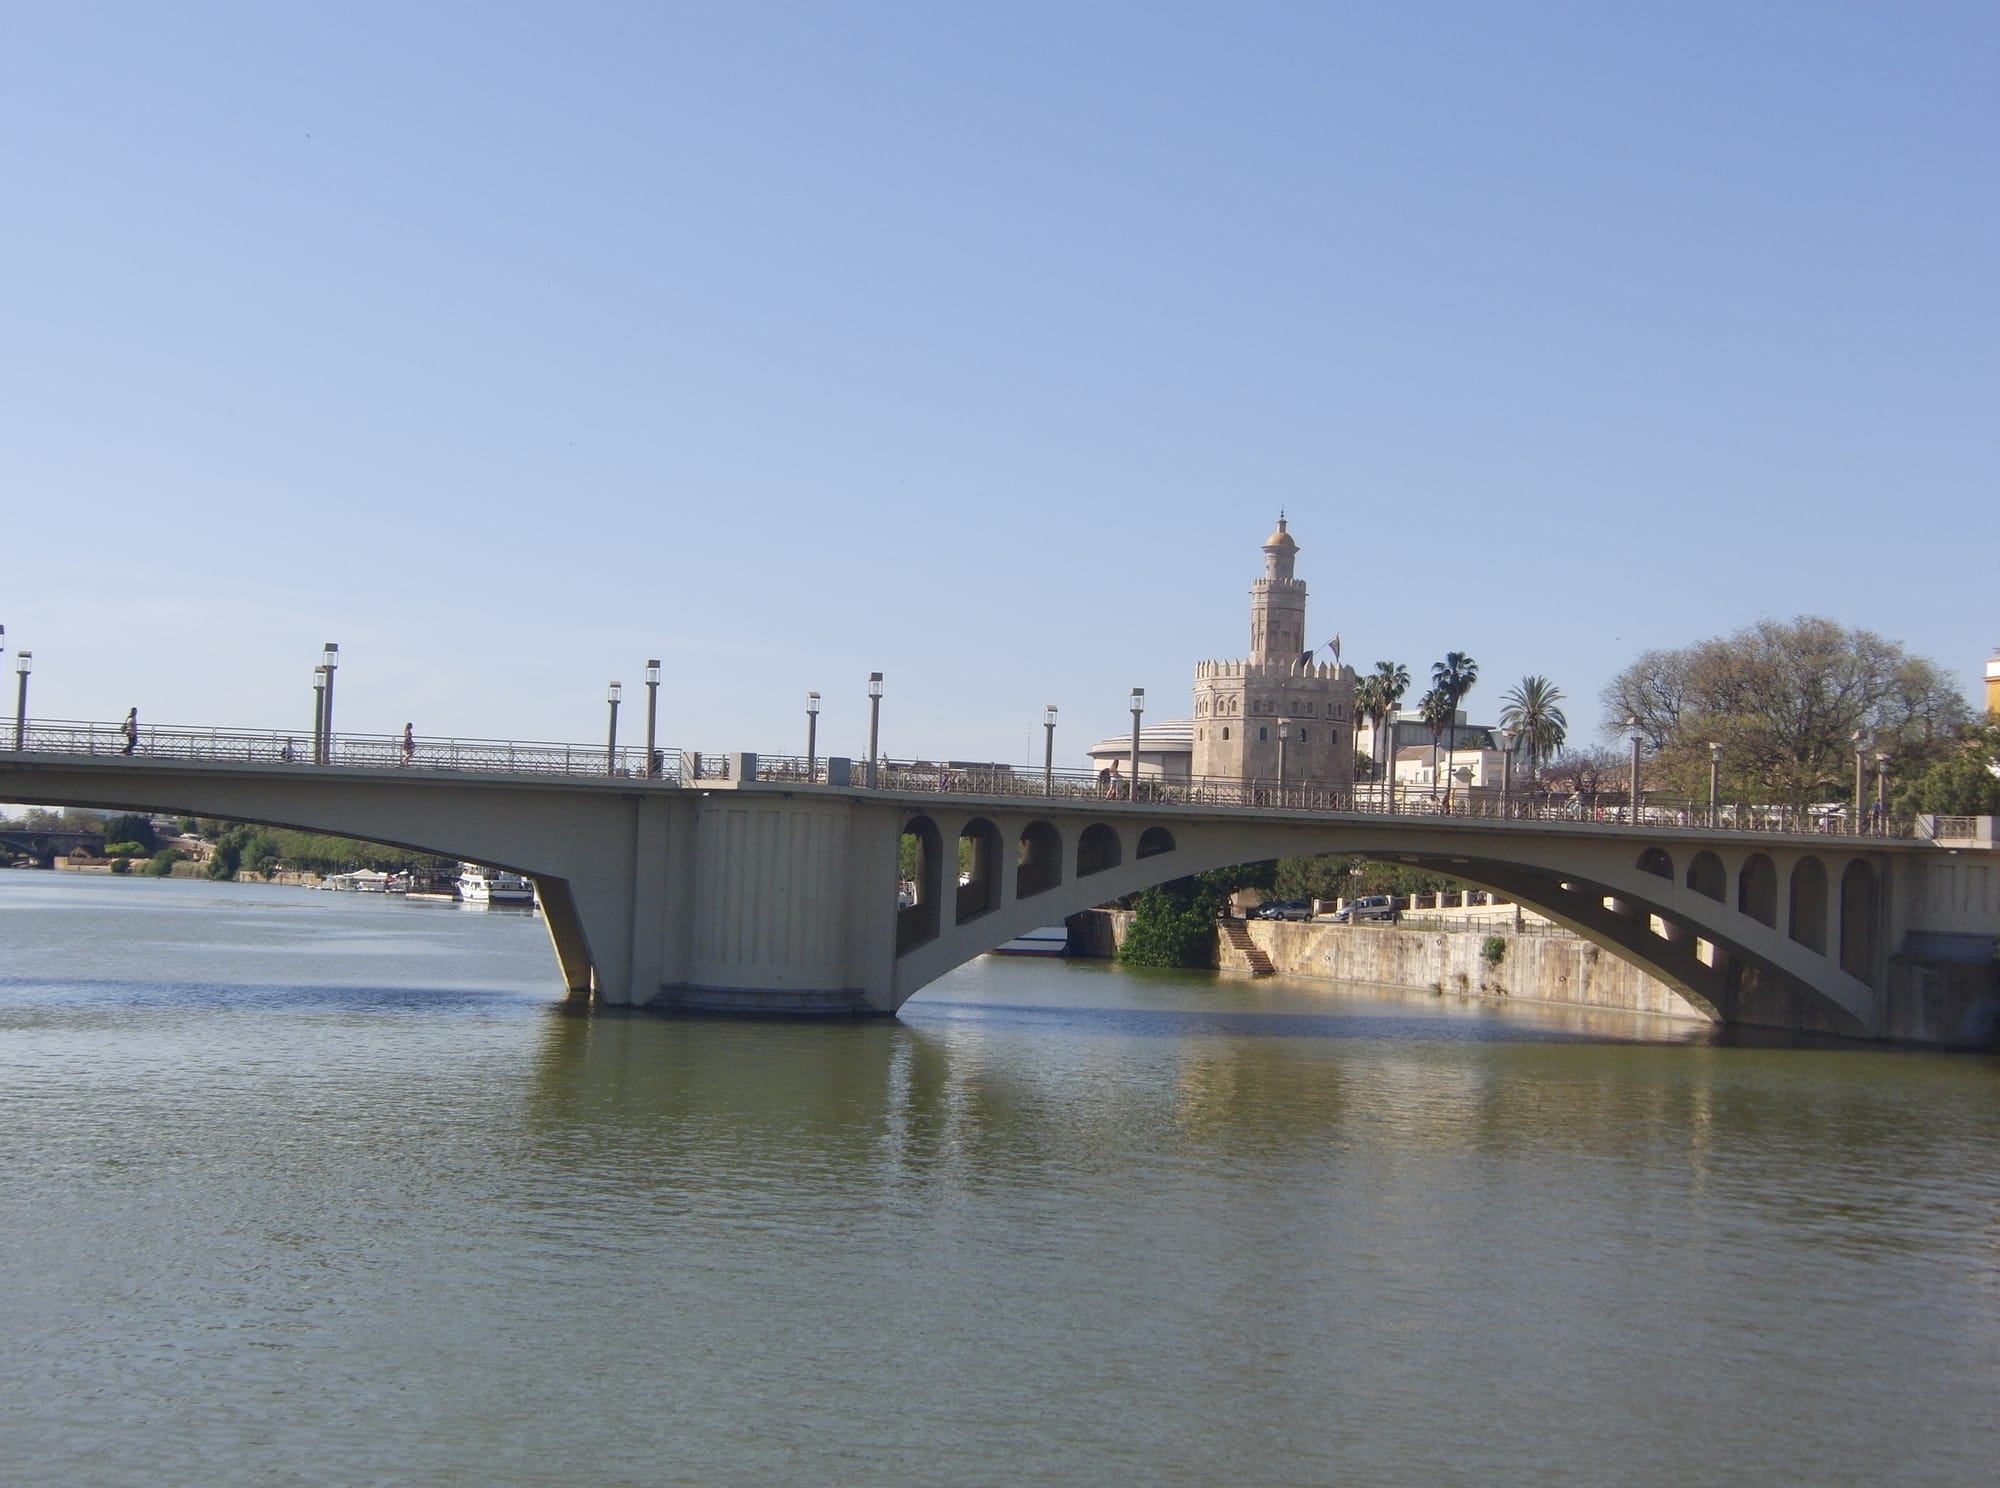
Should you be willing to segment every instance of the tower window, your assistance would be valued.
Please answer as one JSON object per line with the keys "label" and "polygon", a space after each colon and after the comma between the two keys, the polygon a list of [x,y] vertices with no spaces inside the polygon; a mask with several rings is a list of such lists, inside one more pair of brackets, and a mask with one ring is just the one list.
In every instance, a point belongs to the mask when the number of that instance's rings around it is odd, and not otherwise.
{"label": "tower window", "polygon": [[1260,726],[1258,733],[1259,741],[1268,741],[1268,729]]}

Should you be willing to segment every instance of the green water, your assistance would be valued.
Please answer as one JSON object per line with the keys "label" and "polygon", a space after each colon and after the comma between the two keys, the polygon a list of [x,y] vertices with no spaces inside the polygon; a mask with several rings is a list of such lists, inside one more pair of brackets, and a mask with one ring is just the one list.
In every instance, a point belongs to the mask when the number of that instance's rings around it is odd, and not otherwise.
{"label": "green water", "polygon": [[566,1016],[542,926],[532,917],[297,890],[4,872],[0,890],[0,1482],[100,1484],[1977,1484],[2000,1463],[2000,1060],[1847,1049],[1714,1047],[1687,1024],[987,957],[924,994],[895,1023],[803,1026]]}

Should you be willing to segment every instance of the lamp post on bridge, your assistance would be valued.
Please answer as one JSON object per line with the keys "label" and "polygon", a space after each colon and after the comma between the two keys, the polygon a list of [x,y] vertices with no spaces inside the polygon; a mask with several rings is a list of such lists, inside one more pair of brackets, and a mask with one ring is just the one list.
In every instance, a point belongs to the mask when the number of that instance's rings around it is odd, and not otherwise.
{"label": "lamp post on bridge", "polygon": [[1710,756],[1709,792],[1709,819],[1708,824],[1711,830],[1719,829],[1719,769],[1724,749],[1722,743],[1713,741],[1708,745]]}
{"label": "lamp post on bridge", "polygon": [[1130,705],[1132,716],[1132,726],[1129,767],[1130,777],[1127,789],[1129,799],[1136,800],[1139,770],[1141,720],[1144,709],[1145,691],[1144,687],[1134,687],[1131,692]]}
{"label": "lamp post on bridge", "polygon": [[13,747],[17,753],[24,749],[28,680],[32,667],[32,651],[23,650],[17,653],[16,666],[18,680],[17,703]]}
{"label": "lamp post on bridge", "polygon": [[821,703],[821,695],[816,691],[809,691],[807,695],[806,711],[808,723],[807,758],[807,780],[810,784],[816,780],[816,742],[817,724]]}
{"label": "lamp post on bridge", "polygon": [[883,688],[883,674],[878,671],[869,674],[868,693],[870,701],[870,722],[868,755],[865,777],[867,787],[872,789],[878,785],[879,714]]}
{"label": "lamp post on bridge", "polygon": [[1280,719],[1278,726],[1278,802],[1281,807],[1286,804],[1286,793],[1288,776],[1287,759],[1288,744],[1291,728],[1291,719]]}
{"label": "lamp post on bridge", "polygon": [[607,698],[609,709],[609,725],[607,741],[606,766],[607,774],[616,774],[618,711],[623,687],[619,681],[614,680],[607,683]]}
{"label": "lamp post on bridge", "polygon": [[1514,731],[1503,728],[1497,731],[1503,754],[1503,774],[1502,815],[1506,818],[1513,817],[1511,800],[1513,753],[1517,737]]}
{"label": "lamp post on bridge", "polygon": [[1865,729],[1857,728],[1851,736],[1855,762],[1855,779],[1853,832],[1860,833],[1867,806],[1865,772],[1866,755],[1869,741]]}
{"label": "lamp post on bridge", "polygon": [[338,643],[329,642],[324,644],[321,670],[324,678],[324,688],[321,712],[321,763],[333,763],[334,717],[334,686],[339,657]]}
{"label": "lamp post on bridge", "polygon": [[1879,830],[1886,830],[1887,816],[1887,783],[1890,754],[1878,751],[1876,755],[1877,776],[1876,825]]}
{"label": "lamp post on bridge", "polygon": [[1640,754],[1643,736],[1640,731],[1640,720],[1634,715],[1626,719],[1626,726],[1634,731],[1631,738],[1630,791],[1632,822],[1636,825],[1640,820]]}
{"label": "lamp post on bridge", "polygon": [[325,738],[325,701],[326,675],[324,666],[315,666],[313,675],[314,703],[312,740],[313,763],[322,765],[326,763]]}
{"label": "lamp post on bridge", "polygon": [[661,665],[659,659],[649,659],[646,664],[644,678],[647,694],[647,721],[644,771],[646,778],[656,778],[658,774],[656,741],[657,705]]}
{"label": "lamp post on bridge", "polygon": [[1045,745],[1044,780],[1045,796],[1052,796],[1053,792],[1052,770],[1053,754],[1053,740],[1058,712],[1057,705],[1045,705],[1044,713]]}

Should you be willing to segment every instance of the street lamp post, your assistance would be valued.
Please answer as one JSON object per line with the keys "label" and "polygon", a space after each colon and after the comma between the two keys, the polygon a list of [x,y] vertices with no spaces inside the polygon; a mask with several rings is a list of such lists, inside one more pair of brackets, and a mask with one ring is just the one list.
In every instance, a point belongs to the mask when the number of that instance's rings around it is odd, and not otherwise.
{"label": "street lamp post", "polygon": [[321,715],[321,763],[329,763],[333,761],[335,675],[339,659],[339,645],[328,641],[323,648],[322,669],[324,676],[324,691]]}
{"label": "street lamp post", "polygon": [[13,745],[15,753],[24,749],[28,680],[32,667],[32,651],[23,650],[17,653],[16,666],[18,680],[17,703]]}
{"label": "street lamp post", "polygon": [[609,726],[607,742],[606,766],[608,774],[616,774],[616,763],[618,712],[622,690],[621,682],[613,680],[607,684],[607,699],[609,707]]}
{"label": "street lamp post", "polygon": [[1862,820],[1866,811],[1865,763],[1868,741],[1865,730],[1857,728],[1850,737],[1854,751],[1855,767],[1854,817],[1852,830],[1857,833],[1861,830]]}
{"label": "street lamp post", "polygon": [[656,778],[660,772],[656,763],[657,755],[657,704],[661,665],[659,659],[648,659],[644,675],[647,691],[647,716],[645,774],[647,778]]}
{"label": "street lamp post", "polygon": [[1719,828],[1719,770],[1724,747],[1721,743],[1712,741],[1709,745],[1710,761],[1709,788],[1709,827],[1713,830]]}
{"label": "street lamp post", "polygon": [[817,724],[821,703],[821,695],[816,691],[808,691],[806,709],[808,724],[808,740],[806,777],[808,783],[816,782],[816,746]]}
{"label": "street lamp post", "polygon": [[326,678],[324,666],[315,666],[313,676],[314,700],[312,757],[315,764],[326,764],[325,745],[325,700]]}
{"label": "street lamp post", "polygon": [[1636,716],[1630,716],[1625,725],[1634,731],[1631,738],[1632,749],[1630,771],[1631,820],[1636,825],[1640,819],[1640,754],[1643,735],[1639,732],[1640,722]]}
{"label": "street lamp post", "polygon": [[1516,741],[1516,735],[1514,731],[1502,728],[1498,732],[1503,754],[1503,776],[1502,817],[1512,818],[1512,803],[1511,805],[1513,753]]}
{"label": "street lamp post", "polygon": [[1045,796],[1052,796],[1053,792],[1053,740],[1058,712],[1057,705],[1045,705],[1044,713],[1045,741],[1045,751],[1044,774]]}
{"label": "street lamp post", "polygon": [[869,747],[865,778],[867,787],[872,789],[878,785],[879,716],[883,687],[883,674],[878,671],[869,674],[868,689],[870,709]]}
{"label": "street lamp post", "polygon": [[1878,829],[1886,829],[1887,817],[1887,774],[1890,762],[1890,755],[1886,752],[1878,752],[1876,756],[1877,770],[1877,792],[1876,819]]}
{"label": "street lamp post", "polygon": [[1145,692],[1144,687],[1134,687],[1131,692],[1130,703],[1132,715],[1132,729],[1130,749],[1128,795],[1130,799],[1136,800],[1139,770],[1141,718],[1144,710]]}
{"label": "street lamp post", "polygon": [[1281,719],[1278,725],[1278,796],[1280,806],[1286,804],[1286,790],[1288,777],[1287,764],[1287,753],[1291,722],[1287,719]]}

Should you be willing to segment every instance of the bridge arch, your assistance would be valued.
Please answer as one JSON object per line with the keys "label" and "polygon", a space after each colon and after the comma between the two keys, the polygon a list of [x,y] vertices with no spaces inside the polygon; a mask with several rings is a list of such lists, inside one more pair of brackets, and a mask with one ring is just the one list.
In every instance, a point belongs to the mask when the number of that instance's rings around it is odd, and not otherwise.
{"label": "bridge arch", "polygon": [[1062,884],[1063,855],[1061,834],[1051,822],[1039,819],[1030,822],[1023,828],[1018,840],[1015,895],[1017,899],[1026,899]]}
{"label": "bridge arch", "polygon": [[1770,857],[1762,852],[1753,852],[1745,860],[1739,873],[1738,888],[1738,910],[1771,929],[1777,928],[1777,882],[1775,865]]}
{"label": "bridge arch", "polygon": [[1175,843],[1172,833],[1164,827],[1154,826],[1144,830],[1139,837],[1136,852],[1138,858],[1143,859],[1174,851]]}
{"label": "bridge arch", "polygon": [[956,896],[956,923],[963,925],[998,908],[1000,893],[999,872],[1001,837],[996,824],[984,817],[974,817],[965,823],[959,834],[961,871]]}
{"label": "bridge arch", "polygon": [[1787,932],[1794,941],[1823,955],[1827,950],[1828,883],[1825,869],[1816,856],[1805,854],[1794,864],[1790,877],[1790,895]]}
{"label": "bridge arch", "polygon": [[1727,874],[1720,858],[1713,851],[1703,850],[1696,853],[1689,861],[1686,877],[1686,886],[1693,891],[1718,902],[1725,902]]}
{"label": "bridge arch", "polygon": [[901,839],[914,844],[914,865],[910,883],[912,901],[899,907],[896,925],[896,946],[898,955],[936,940],[940,932],[939,906],[942,898],[943,872],[943,838],[937,823],[928,815],[914,814],[902,823]]}
{"label": "bridge arch", "polygon": [[1863,981],[1873,981],[1879,948],[1880,894],[1879,879],[1873,863],[1857,857],[1849,862],[1842,874],[1840,888],[1839,932],[1839,963],[1842,970]]}
{"label": "bridge arch", "polygon": [[1657,847],[1649,847],[1639,855],[1638,864],[1639,871],[1670,880],[1674,878],[1674,869],[1672,859],[1666,851]]}
{"label": "bridge arch", "polygon": [[1100,874],[1120,866],[1122,855],[1118,833],[1105,822],[1094,822],[1084,828],[1078,839],[1076,876],[1080,879]]}

